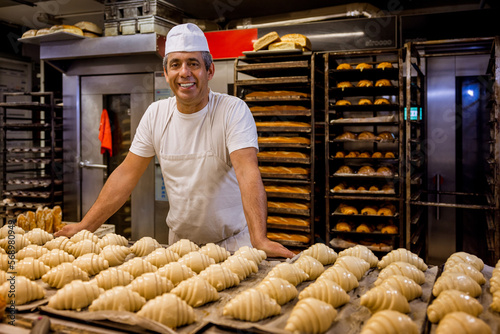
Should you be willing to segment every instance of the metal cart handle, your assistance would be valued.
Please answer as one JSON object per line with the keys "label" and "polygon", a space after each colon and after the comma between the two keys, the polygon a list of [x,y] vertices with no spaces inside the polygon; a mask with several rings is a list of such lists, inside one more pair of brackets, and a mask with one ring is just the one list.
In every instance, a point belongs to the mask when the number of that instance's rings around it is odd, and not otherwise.
{"label": "metal cart handle", "polygon": [[107,165],[99,164],[90,163],[88,160],[84,160],[86,161],[80,161],[79,165],[81,169],[82,168],[94,168],[107,169],[108,167]]}

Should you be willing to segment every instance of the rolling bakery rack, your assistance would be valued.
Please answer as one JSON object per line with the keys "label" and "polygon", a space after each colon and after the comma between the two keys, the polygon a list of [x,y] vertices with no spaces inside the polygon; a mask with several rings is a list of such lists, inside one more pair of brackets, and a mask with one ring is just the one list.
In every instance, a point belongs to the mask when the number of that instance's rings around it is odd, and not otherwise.
{"label": "rolling bakery rack", "polygon": [[285,50],[274,52],[269,51],[246,52],[245,56],[235,59],[234,95],[243,99],[251,110],[256,122],[259,139],[258,161],[268,200],[268,237],[292,248],[306,248],[314,242],[315,200],[315,139],[314,94],[312,84],[314,80],[314,59],[311,53],[298,50]]}
{"label": "rolling bakery rack", "polygon": [[4,110],[0,125],[2,140],[2,200],[0,204],[2,218],[14,217],[17,211],[35,210],[40,206],[47,206],[51,207],[62,204],[63,187],[62,177],[63,171],[62,164],[63,160],[62,143],[62,106],[57,105],[53,92],[32,92],[30,93],[4,93],[0,107]]}

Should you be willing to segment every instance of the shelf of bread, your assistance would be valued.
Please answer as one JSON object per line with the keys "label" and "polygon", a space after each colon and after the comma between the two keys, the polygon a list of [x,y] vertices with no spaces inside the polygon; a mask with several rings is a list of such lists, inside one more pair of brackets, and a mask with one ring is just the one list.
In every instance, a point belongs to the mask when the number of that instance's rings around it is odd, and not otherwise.
{"label": "shelf of bread", "polygon": [[281,198],[294,199],[311,200],[311,189],[309,185],[296,185],[296,186],[284,184],[283,185],[279,184],[278,185],[265,183],[264,187],[268,198]]}
{"label": "shelf of bread", "polygon": [[286,76],[282,77],[271,77],[255,79],[238,80],[234,82],[240,86],[251,86],[260,85],[281,84],[279,85],[288,84],[294,84],[299,83],[306,84],[310,82],[308,76]]}
{"label": "shelf of bread", "polygon": [[373,203],[369,205],[364,204],[350,205],[352,204],[341,203],[337,208],[332,214],[332,216],[338,216],[373,217],[394,218],[399,216],[396,207],[391,202],[386,202],[379,205]]}
{"label": "shelf of bread", "polygon": [[268,215],[267,221],[267,225],[268,229],[280,229],[306,232],[310,232],[311,228],[310,220],[308,218],[304,218],[284,216],[277,216],[273,214]]}
{"label": "shelf of bread", "polygon": [[368,142],[385,142],[389,143],[398,141],[396,135],[389,131],[382,131],[378,133],[374,133],[371,131],[362,131],[358,133],[350,131],[347,131],[335,136],[331,142],[349,142],[353,141]]}
{"label": "shelf of bread", "polygon": [[311,116],[311,109],[298,105],[267,105],[265,106],[252,106],[249,108],[254,116]]}
{"label": "shelf of bread", "polygon": [[378,161],[386,161],[397,160],[395,153],[390,151],[377,151],[373,152],[365,151],[337,151],[329,158],[334,159],[354,161],[371,161],[369,160]]}
{"label": "shelf of bread", "polygon": [[345,182],[341,182],[334,186],[330,191],[331,193],[342,194],[371,194],[390,195],[395,194],[394,184],[390,183],[381,185],[381,184],[368,183],[364,183],[360,185],[352,184],[346,184]]}
{"label": "shelf of bread", "polygon": [[273,178],[294,179],[305,180],[309,179],[310,175],[310,168],[298,167],[276,166],[259,166],[259,169],[263,178]]}
{"label": "shelf of bread", "polygon": [[331,238],[330,244],[333,248],[342,250],[347,248],[354,247],[359,244],[365,246],[370,250],[374,252],[380,252],[387,253],[393,250],[395,248],[389,244],[391,242],[378,242],[375,240],[353,240],[353,234],[347,236],[343,238],[339,237]]}
{"label": "shelf of bread", "polygon": [[293,148],[303,148],[310,149],[311,139],[299,136],[258,136],[258,143],[259,147],[271,147],[282,148],[286,147]]}
{"label": "shelf of bread", "polygon": [[307,235],[295,233],[277,232],[274,232],[270,231],[272,232],[267,232],[267,237],[271,240],[276,241],[286,246],[295,247],[307,247],[311,241],[311,236]]}
{"label": "shelf of bread", "polygon": [[309,70],[309,60],[294,60],[277,62],[272,60],[264,62],[252,63],[250,58],[245,64],[238,63],[235,68],[236,71],[252,76],[263,76],[261,75],[270,76],[275,76],[271,73],[276,72],[281,72],[286,71],[288,72],[296,70]]}
{"label": "shelf of bread", "polygon": [[399,228],[392,221],[375,223],[369,222],[355,222],[342,219],[337,222],[331,231],[342,233],[349,233],[360,234],[362,233],[367,234],[390,235],[397,235],[399,232]]}
{"label": "shelf of bread", "polygon": [[368,68],[361,71],[356,69],[348,69],[342,70],[332,69],[329,71],[330,75],[335,76],[336,80],[343,81],[351,81],[370,80],[375,82],[381,79],[394,80],[398,80],[399,70],[396,66],[391,68],[380,69],[376,68]]}
{"label": "shelf of bread", "polygon": [[336,176],[346,177],[377,178],[397,178],[398,174],[394,171],[392,166],[377,166],[373,167],[369,165],[364,165],[360,167],[349,166],[347,165],[342,165],[331,175]]}
{"label": "shelf of bread", "polygon": [[310,123],[303,122],[287,121],[256,121],[255,123],[257,127],[257,132],[290,132],[311,133],[311,127]]}
{"label": "shelf of bread", "polygon": [[306,101],[310,100],[310,94],[297,91],[279,90],[272,91],[257,91],[249,93],[245,95],[244,100],[248,102],[259,101]]}
{"label": "shelf of bread", "polygon": [[285,214],[299,215],[306,216],[310,216],[310,203],[291,202],[275,201],[268,200],[268,213]]}
{"label": "shelf of bread", "polygon": [[330,124],[354,124],[359,125],[366,124],[370,124],[374,123],[379,124],[395,124],[396,120],[396,119],[395,115],[390,115],[386,116],[363,117],[353,117],[339,118],[330,120]]}
{"label": "shelf of bread", "polygon": [[262,162],[271,162],[286,163],[290,163],[311,164],[311,159],[309,154],[301,152],[293,151],[260,151],[257,155],[258,160]]}
{"label": "shelf of bread", "polygon": [[345,87],[338,87],[330,88],[330,97],[334,97],[340,96],[344,97],[365,96],[384,96],[391,95],[393,96],[399,94],[399,88],[395,86],[389,86],[373,87],[375,86],[367,87],[356,87],[351,84],[351,86]]}

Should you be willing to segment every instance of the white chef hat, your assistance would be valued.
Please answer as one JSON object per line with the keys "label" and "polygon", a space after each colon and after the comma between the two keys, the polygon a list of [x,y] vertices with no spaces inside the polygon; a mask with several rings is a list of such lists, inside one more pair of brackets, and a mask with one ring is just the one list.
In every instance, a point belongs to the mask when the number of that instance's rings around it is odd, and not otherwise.
{"label": "white chef hat", "polygon": [[182,52],[205,51],[209,51],[208,43],[206,38],[202,30],[196,25],[191,23],[190,23],[175,26],[168,32],[166,40],[165,49],[165,54],[173,52]]}

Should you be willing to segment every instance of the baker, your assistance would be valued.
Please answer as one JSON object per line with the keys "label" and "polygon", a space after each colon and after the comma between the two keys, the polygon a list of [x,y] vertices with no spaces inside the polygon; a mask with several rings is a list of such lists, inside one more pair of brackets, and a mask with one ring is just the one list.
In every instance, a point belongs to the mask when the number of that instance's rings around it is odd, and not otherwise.
{"label": "baker", "polygon": [[71,236],[83,229],[94,231],[123,205],[151,161],[156,154],[160,163],[170,207],[166,221],[169,228],[169,244],[184,238],[201,245],[211,242],[216,243],[230,251],[235,251],[242,246],[248,245],[263,250],[271,257],[293,257],[293,253],[282,245],[268,239],[266,235],[267,205],[266,195],[258,167],[257,154],[258,148],[255,122],[246,104],[239,98],[211,91],[207,83],[213,78],[215,69],[204,33],[195,25],[189,23],[175,26],[167,35],[165,56],[163,62],[165,77],[175,96],[152,103],[146,111],[140,122],[128,154],[125,159],[108,178],[93,206],[79,223],[67,225],[55,236]]}

